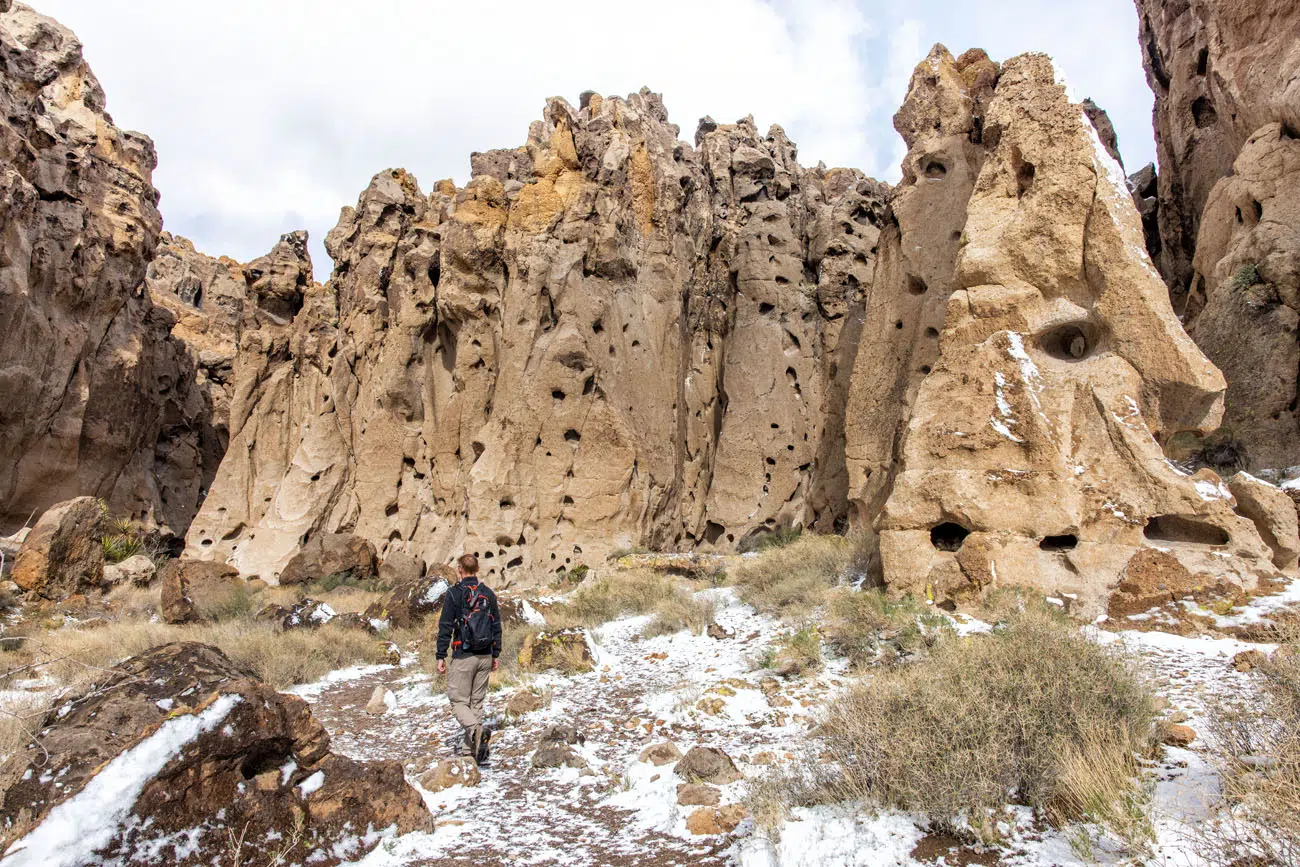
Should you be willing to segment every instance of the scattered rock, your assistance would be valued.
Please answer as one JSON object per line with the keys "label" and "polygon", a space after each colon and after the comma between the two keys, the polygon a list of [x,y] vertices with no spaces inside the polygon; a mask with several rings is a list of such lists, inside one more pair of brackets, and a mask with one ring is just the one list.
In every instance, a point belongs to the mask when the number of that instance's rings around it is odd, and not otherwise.
{"label": "scattered rock", "polygon": [[481,776],[477,763],[471,756],[457,756],[444,759],[420,778],[420,785],[427,790],[433,792],[441,791],[457,785],[472,787],[479,785]]}
{"label": "scattered rock", "polygon": [[367,609],[365,616],[372,619],[389,621],[393,626],[400,628],[410,628],[418,626],[427,618],[440,612],[445,592],[458,580],[453,569],[443,566],[415,580],[396,586],[386,600]]}
{"label": "scattered rock", "polygon": [[377,558],[374,545],[362,537],[345,533],[319,533],[311,537],[305,546],[300,547],[281,572],[278,579],[281,585],[303,584],[332,575],[347,573],[355,580],[361,581],[373,579],[377,573]]}
{"label": "scattered rock", "polygon": [[194,603],[189,594],[188,585],[184,570],[177,568],[164,568],[160,591],[160,615],[166,623],[177,624],[192,622],[198,619]]}
{"label": "scattered rock", "polygon": [[638,762],[648,762],[656,766],[661,766],[673,763],[681,759],[683,755],[678,747],[672,742],[663,742],[645,747],[639,755]]}
{"label": "scattered rock", "polygon": [[1248,672],[1266,663],[1268,658],[1261,651],[1254,649],[1250,649],[1236,654],[1232,660],[1232,667],[1239,672]]}
{"label": "scattered rock", "polygon": [[741,780],[742,776],[731,758],[719,748],[696,746],[689,750],[677,764],[674,770],[677,775],[688,782],[701,782],[724,785]]}
{"label": "scattered rock", "polygon": [[574,673],[591,671],[594,661],[586,631],[582,629],[566,629],[555,631],[541,631],[527,636],[518,655],[518,662],[525,670],[538,671],[555,669],[565,673]]}
{"label": "scattered rock", "polygon": [[748,816],[748,812],[743,806],[734,804],[721,807],[707,807],[696,810],[686,819],[687,830],[694,835],[715,835],[731,833]]}
{"label": "scattered rock", "polygon": [[729,631],[715,622],[710,623],[706,631],[708,637],[719,640],[729,639],[734,637],[734,632]]}
{"label": "scattered rock", "polygon": [[289,608],[276,604],[268,605],[256,614],[256,619],[277,622],[282,630],[305,628],[314,629],[333,621],[337,616],[333,609],[325,602],[308,598],[302,600]]}
{"label": "scattered rock", "polygon": [[680,806],[717,806],[720,802],[720,791],[716,788],[705,784],[687,783],[682,783],[677,786],[677,801]]}
{"label": "scattered rock", "polygon": [[574,725],[556,724],[547,728],[541,737],[542,742],[559,743],[574,745],[580,745],[585,743],[585,735]]}
{"label": "scattered rock", "polygon": [[776,760],[775,755],[769,751],[761,751],[753,756],[750,760],[751,764],[762,765],[772,765]]}
{"label": "scattered rock", "polygon": [[113,586],[129,584],[139,587],[146,587],[153,581],[157,574],[157,568],[150,558],[141,554],[136,554],[116,564],[109,564],[104,567],[104,586]]}
{"label": "scattered rock", "polygon": [[100,589],[103,581],[104,559],[101,538],[105,513],[94,497],[80,497],[51,507],[43,514],[23,541],[10,577],[23,590],[56,601],[78,592]]}
{"label": "scattered rock", "polygon": [[365,713],[373,715],[384,715],[390,708],[390,703],[395,705],[395,698],[391,692],[385,687],[381,685],[377,685],[373,691],[370,699],[365,708]]}
{"label": "scattered rock", "polygon": [[1167,745],[1182,748],[1186,748],[1196,739],[1197,735],[1194,729],[1182,724],[1166,724],[1163,728],[1162,742]]}
{"label": "scattered rock", "polygon": [[541,709],[543,704],[541,698],[535,694],[525,689],[520,689],[515,692],[507,703],[505,709],[506,715],[514,717],[521,716]]}
{"label": "scattered rock", "polygon": [[358,629],[377,635],[389,628],[388,622],[371,619],[360,613],[354,612],[341,613],[327,620],[336,627]]}
{"label": "scattered rock", "polygon": [[536,768],[557,768],[561,767],[584,768],[588,765],[586,760],[578,754],[568,744],[553,742],[543,742],[534,753],[531,762],[532,766]]}
{"label": "scattered rock", "polygon": [[[21,840],[33,852],[55,842],[67,846],[66,826],[50,817],[54,807],[78,801],[72,812],[99,811],[98,822],[109,821],[112,833],[82,860],[122,861],[141,851],[172,851],[167,843],[185,835],[187,853],[170,862],[195,867],[226,857],[229,827],[247,828],[247,840],[260,844],[288,837],[301,821],[304,852],[319,848],[327,854],[322,864],[336,864],[342,857],[330,854],[336,841],[358,829],[395,826],[398,833],[430,830],[433,823],[418,793],[404,782],[402,766],[395,762],[362,763],[331,753],[328,734],[302,699],[277,692],[209,646],[177,642],[155,648],[113,668],[83,692],[63,701],[43,720],[41,746],[30,745],[15,753],[0,769],[0,850]],[[93,795],[92,781],[121,779],[139,773],[143,785],[134,802],[101,801],[79,804]]]}

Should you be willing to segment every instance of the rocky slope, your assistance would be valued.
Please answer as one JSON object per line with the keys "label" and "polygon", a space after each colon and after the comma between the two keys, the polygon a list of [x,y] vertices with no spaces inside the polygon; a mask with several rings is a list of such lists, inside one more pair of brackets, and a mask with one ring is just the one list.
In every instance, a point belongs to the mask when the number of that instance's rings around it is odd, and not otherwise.
{"label": "rocky slope", "polygon": [[1300,227],[1294,204],[1300,158],[1300,9],[1295,3],[1253,2],[1230,3],[1217,0],[1136,0],[1147,76],[1156,98],[1154,115],[1159,157],[1157,262],[1190,334],[1227,377],[1225,426],[1216,443],[1220,462],[1249,467],[1283,467],[1300,463],[1300,435],[1296,413],[1300,353],[1296,331],[1300,299]]}
{"label": "rocky slope", "polygon": [[196,382],[194,361],[184,344],[169,337],[173,317],[153,304],[145,287],[147,266],[156,253],[161,221],[150,176],[157,160],[151,141],[142,135],[117,129],[105,109],[105,94],[82,58],[80,43],[70,31],[20,3],[0,12],[0,157],[0,325],[6,338],[0,345],[0,531],[8,532],[53,504],[84,493],[104,498],[114,509],[183,533],[195,510],[200,489],[213,472],[221,454],[211,435],[210,409],[203,387]]}
{"label": "rocky slope", "polygon": [[702,121],[694,148],[679,140],[658,96],[645,91],[623,99],[585,95],[579,107],[553,98],[521,148],[473,155],[473,178],[462,190],[443,180],[428,195],[401,169],[380,173],[326,239],[336,269],[326,287],[313,286],[304,248],[288,238],[257,269],[256,327],[245,326],[235,367],[230,450],[188,537],[191,554],[228,560],[245,574],[273,578],[301,544],[318,532],[356,531],[391,552],[405,550],[435,562],[465,548],[485,558],[488,574],[558,572],[632,545],[729,547],[753,533],[790,523],[825,529],[845,526],[844,409],[860,311],[870,285],[888,188],[851,170],[805,169],[779,126],[761,136],[749,119],[728,126]]}

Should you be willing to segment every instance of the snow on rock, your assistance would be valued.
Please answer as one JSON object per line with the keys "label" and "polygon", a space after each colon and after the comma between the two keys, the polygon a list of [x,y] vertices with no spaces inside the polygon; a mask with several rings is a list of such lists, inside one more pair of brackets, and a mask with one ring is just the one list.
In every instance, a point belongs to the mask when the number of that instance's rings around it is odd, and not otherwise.
{"label": "snow on rock", "polygon": [[147,782],[155,776],[192,741],[221,724],[242,698],[237,695],[223,695],[201,712],[177,717],[165,721],[153,735],[115,757],[88,782],[82,791],[55,807],[33,831],[10,847],[3,862],[6,867],[78,867],[92,861],[95,852],[109,844],[126,819]]}

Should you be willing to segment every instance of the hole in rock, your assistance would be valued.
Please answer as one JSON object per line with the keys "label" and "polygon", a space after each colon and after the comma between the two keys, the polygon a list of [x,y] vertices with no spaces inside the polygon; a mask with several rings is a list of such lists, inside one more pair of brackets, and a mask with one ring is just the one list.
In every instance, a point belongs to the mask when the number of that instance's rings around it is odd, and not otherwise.
{"label": "hole in rock", "polygon": [[321,477],[321,473],[315,473],[310,477],[310,481],[313,482],[319,481]]}
{"label": "hole in rock", "polygon": [[1217,112],[1207,97],[1201,96],[1196,99],[1193,103],[1191,109],[1195,125],[1199,128],[1205,128],[1214,125],[1217,120]]}
{"label": "hole in rock", "polygon": [[1152,541],[1167,542],[1180,542],[1209,545],[1227,545],[1231,538],[1225,529],[1201,520],[1177,515],[1160,515],[1149,518],[1144,531],[1145,538]]}
{"label": "hole in rock", "polygon": [[1036,168],[1034,164],[1028,162],[1024,162],[1018,166],[1016,171],[1017,189],[1017,197],[1021,198],[1032,189],[1036,172]]}
{"label": "hole in rock", "polygon": [[941,162],[935,161],[931,161],[926,166],[924,170],[925,177],[929,179],[942,179],[946,177],[947,171],[946,167]]}
{"label": "hole in rock", "polygon": [[565,440],[571,442],[576,442],[580,441],[581,437],[580,433],[574,429],[570,429],[565,432],[564,437]]}
{"label": "hole in rock", "polygon": [[766,302],[762,302],[759,306],[759,313],[764,315],[774,310],[774,305]]}
{"label": "hole in rock", "polygon": [[485,445],[481,442],[475,441],[471,443],[474,454],[474,458],[476,462],[481,457],[485,450]]}
{"label": "hole in rock", "polygon": [[949,552],[955,552],[960,549],[965,539],[971,533],[968,529],[954,522],[942,522],[931,529],[930,534],[931,542],[936,549]]}
{"label": "hole in rock", "polygon": [[1200,76],[1206,76],[1208,69],[1208,48],[1202,48],[1198,54],[1196,74]]}
{"label": "hole in rock", "polygon": [[936,338],[939,336],[939,332],[936,328],[928,327],[925,331],[925,336],[929,338]]}
{"label": "hole in rock", "polygon": [[240,769],[242,777],[247,780],[273,770],[279,771],[289,758],[292,744],[288,738],[272,738],[252,745]]}
{"label": "hole in rock", "polygon": [[923,365],[919,368],[919,372],[924,375],[928,375],[932,369],[930,365]]}
{"label": "hole in rock", "polygon": [[398,514],[399,508],[397,503],[390,503],[385,510],[385,516],[390,518]]}
{"label": "hole in rock", "polygon": [[1078,545],[1078,539],[1074,534],[1048,535],[1041,541],[1039,546],[1041,550],[1051,552],[1061,552],[1073,550]]}
{"label": "hole in rock", "polygon": [[1098,342],[1098,335],[1094,326],[1087,322],[1075,322],[1060,325],[1041,335],[1038,340],[1040,348],[1051,357],[1065,361],[1078,361],[1090,356]]}
{"label": "hole in rock", "polygon": [[896,329],[900,330],[904,328],[904,324],[902,320],[898,320],[900,321],[896,321],[895,326]]}
{"label": "hole in rock", "polygon": [[[907,289],[910,294],[918,296],[923,294],[927,291],[928,287],[924,280],[913,275],[909,275]],[[901,327],[901,322],[896,324],[896,327]]]}
{"label": "hole in rock", "polygon": [[1252,201],[1255,215],[1257,221],[1262,220],[1263,215],[1263,211],[1262,204],[1258,201]]}
{"label": "hole in rock", "polygon": [[725,532],[725,527],[713,521],[707,521],[704,532],[705,541],[711,545],[716,544]]}
{"label": "hole in rock", "polygon": [[521,556],[512,559],[506,564],[508,568],[514,568],[522,566],[524,562],[524,558]]}
{"label": "hole in rock", "polygon": [[567,495],[563,497],[562,502],[563,505],[575,505],[574,497]]}
{"label": "hole in rock", "polygon": [[504,510],[514,508],[514,501],[510,498],[504,498],[499,501],[499,508]]}

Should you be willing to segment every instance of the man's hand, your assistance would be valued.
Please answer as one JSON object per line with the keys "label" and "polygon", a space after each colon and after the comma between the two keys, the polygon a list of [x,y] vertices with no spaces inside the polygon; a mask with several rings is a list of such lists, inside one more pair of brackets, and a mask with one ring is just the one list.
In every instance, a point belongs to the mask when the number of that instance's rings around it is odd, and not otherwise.
{"label": "man's hand", "polygon": [[447,670],[447,664],[445,658],[437,660],[437,666],[436,666],[438,674],[445,674]]}
{"label": "man's hand", "polygon": [[499,670],[500,664],[499,659],[494,657],[491,664],[491,670],[495,671]]}

